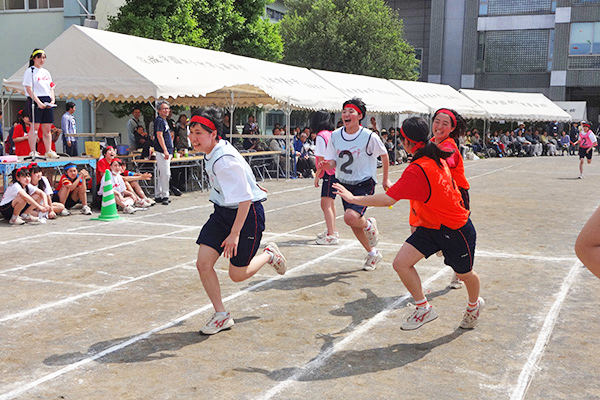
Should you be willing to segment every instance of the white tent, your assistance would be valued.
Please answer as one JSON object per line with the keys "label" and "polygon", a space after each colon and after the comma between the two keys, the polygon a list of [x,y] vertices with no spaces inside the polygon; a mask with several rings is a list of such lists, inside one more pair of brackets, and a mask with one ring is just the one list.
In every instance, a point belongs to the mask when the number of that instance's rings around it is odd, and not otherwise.
{"label": "white tent", "polygon": [[[262,61],[215,51],[93,29],[73,25],[45,48],[48,58],[45,66],[51,73],[56,86],[56,97],[86,99],[104,101],[152,101],[162,98],[180,105],[213,105],[230,106],[233,100],[238,107],[255,105],[270,108],[281,108],[285,105],[295,108],[315,110],[319,109],[340,110],[345,95],[307,69]],[[22,79],[26,64],[2,84],[8,91],[23,93]]]}
{"label": "white tent", "polygon": [[571,115],[573,121],[577,121],[578,122],[582,120],[587,120],[587,101],[554,101],[559,107],[570,115]]}
{"label": "white tent", "polygon": [[348,74],[337,72],[319,70],[313,69],[313,72],[347,94],[346,100],[353,97],[360,97],[366,104],[367,111],[371,113],[403,114],[429,114],[429,108],[425,105],[389,81],[385,79],[361,75]]}
{"label": "white tent", "polygon": [[542,94],[538,93],[505,92],[499,91],[492,91],[461,89],[460,92],[476,103],[486,111],[488,115],[488,119],[492,121],[550,121],[567,122],[571,120],[571,116]]}
{"label": "white tent", "polygon": [[412,81],[390,80],[393,83],[405,91],[410,95],[416,98],[429,107],[431,114],[441,108],[449,108],[456,111],[465,118],[470,119],[485,119],[487,114],[485,110],[453,88],[448,85]]}

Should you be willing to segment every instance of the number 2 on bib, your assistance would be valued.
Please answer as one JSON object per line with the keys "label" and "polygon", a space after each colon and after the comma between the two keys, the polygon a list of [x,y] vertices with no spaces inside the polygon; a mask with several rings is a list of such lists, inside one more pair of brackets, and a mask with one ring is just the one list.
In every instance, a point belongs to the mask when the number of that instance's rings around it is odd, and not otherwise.
{"label": "number 2 on bib", "polygon": [[340,169],[340,171],[346,174],[352,174],[352,170],[348,168],[353,162],[354,161],[353,156],[351,152],[347,150],[344,150],[340,152],[338,157],[342,159],[346,156],[348,156],[348,160],[341,164]]}

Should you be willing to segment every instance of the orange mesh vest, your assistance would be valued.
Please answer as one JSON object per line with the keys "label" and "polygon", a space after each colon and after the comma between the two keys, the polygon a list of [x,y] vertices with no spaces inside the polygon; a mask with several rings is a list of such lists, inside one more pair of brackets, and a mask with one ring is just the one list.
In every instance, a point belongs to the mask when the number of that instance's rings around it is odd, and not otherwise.
{"label": "orange mesh vest", "polygon": [[448,136],[444,141],[437,146],[446,151],[454,151],[458,156],[458,160],[457,164],[455,168],[450,168],[452,176],[458,187],[464,189],[468,190],[470,187],[469,183],[465,177],[465,173],[463,159],[454,139]]}
{"label": "orange mesh vest", "polygon": [[443,167],[441,168],[431,159],[427,157],[422,157],[412,162],[423,170],[428,181],[431,191],[429,198],[424,202],[414,200],[410,200],[411,211],[410,218],[410,224],[413,226],[420,226],[432,229],[438,229],[443,225],[453,229],[458,229],[465,225],[471,212],[464,208],[461,195],[453,179],[449,168],[444,160],[442,160]]}

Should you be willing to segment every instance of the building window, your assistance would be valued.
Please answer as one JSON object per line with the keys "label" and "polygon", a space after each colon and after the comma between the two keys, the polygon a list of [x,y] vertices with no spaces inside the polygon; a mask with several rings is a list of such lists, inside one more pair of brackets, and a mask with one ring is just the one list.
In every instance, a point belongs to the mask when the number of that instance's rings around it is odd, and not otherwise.
{"label": "building window", "polygon": [[591,23],[575,23],[571,24],[569,51],[569,55],[579,55],[600,54],[600,22],[595,22]]}
{"label": "building window", "polygon": [[496,73],[511,73],[544,72],[548,72],[548,64],[551,57],[549,50],[551,42],[551,34],[550,30],[517,30],[513,31],[489,31],[485,33],[484,46],[484,68],[485,72]]}
{"label": "building window", "polygon": [[556,1],[550,0],[483,0],[479,0],[479,15],[487,15],[491,16],[506,15],[533,14],[551,13],[554,12],[556,5]]}
{"label": "building window", "polygon": [[422,62],[423,48],[416,48],[414,49],[415,53],[415,57],[418,61],[418,64],[416,68],[415,66],[415,71],[418,75],[418,77],[421,77],[422,71]]}
{"label": "building window", "polygon": [[64,0],[0,0],[0,11],[18,10],[27,11],[43,10],[56,9],[60,9],[64,8]]}
{"label": "building window", "polygon": [[267,7],[266,9],[266,13],[270,20],[271,19],[273,21],[279,21],[283,18],[284,14],[284,13],[281,12]]}
{"label": "building window", "polygon": [[600,4],[600,0],[572,0],[572,4],[575,5],[596,4]]}

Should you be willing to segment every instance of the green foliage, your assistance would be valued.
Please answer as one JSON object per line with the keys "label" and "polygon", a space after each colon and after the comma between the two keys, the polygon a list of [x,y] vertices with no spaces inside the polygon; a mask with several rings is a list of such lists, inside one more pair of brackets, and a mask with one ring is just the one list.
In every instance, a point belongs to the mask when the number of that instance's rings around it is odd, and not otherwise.
{"label": "green foliage", "polygon": [[297,66],[373,76],[391,79],[415,80],[418,76],[415,71],[419,63],[414,56],[414,50],[403,38],[403,24],[396,12],[386,5],[383,0],[286,0],[287,13],[279,25],[285,48],[284,62]]}

